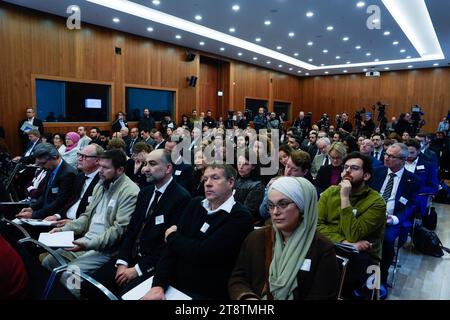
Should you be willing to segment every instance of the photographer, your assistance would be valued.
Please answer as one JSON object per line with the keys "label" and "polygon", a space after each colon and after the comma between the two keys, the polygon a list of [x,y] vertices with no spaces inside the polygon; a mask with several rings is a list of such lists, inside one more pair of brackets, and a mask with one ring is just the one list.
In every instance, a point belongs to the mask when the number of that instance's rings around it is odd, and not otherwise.
{"label": "photographer", "polygon": [[328,115],[325,113],[324,113],[321,118],[318,122],[317,125],[319,126],[320,130],[324,131],[328,131],[330,121]]}
{"label": "photographer", "polygon": [[311,129],[311,118],[312,114],[309,112],[305,117],[305,112],[301,111],[300,110],[298,118],[294,121],[293,127],[296,127],[299,131],[302,137],[306,137]]}
{"label": "photographer", "polygon": [[408,113],[401,113],[398,120],[395,128],[395,132],[401,136],[404,132],[408,132],[410,135],[410,136],[414,134],[413,132],[414,130],[411,121],[411,115]]}
{"label": "photographer", "polygon": [[350,134],[352,132],[353,128],[352,124],[350,123],[348,113],[344,112],[341,116],[341,120],[340,127],[338,124],[339,132],[346,134]]}

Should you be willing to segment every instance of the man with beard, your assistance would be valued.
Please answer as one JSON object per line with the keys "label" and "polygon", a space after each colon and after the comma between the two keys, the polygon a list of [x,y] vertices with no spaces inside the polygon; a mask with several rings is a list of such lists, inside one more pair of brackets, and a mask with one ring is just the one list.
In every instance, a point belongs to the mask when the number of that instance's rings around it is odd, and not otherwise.
{"label": "man with beard", "polygon": [[177,183],[172,176],[173,166],[169,151],[158,149],[146,155],[146,164],[143,168],[147,181],[153,185],[143,188],[138,195],[136,207],[126,231],[117,258],[113,258],[92,276],[115,293],[124,293],[152,276],[158,261],[165,246],[164,235],[167,228],[178,223],[182,210],[187,204],[191,198],[188,192]]}
{"label": "man with beard", "polygon": [[[65,231],[74,231],[75,236],[81,236],[73,242],[74,247],[65,249],[58,249],[57,252],[63,259],[67,261],[69,266],[78,268],[82,272],[91,274],[112,258],[118,248],[122,237],[134,211],[139,188],[125,175],[126,155],[122,150],[108,150],[100,156],[100,166],[99,173],[101,181],[94,189],[91,200],[85,212],[76,219],[61,228],[54,228],[50,233]],[[50,255],[44,259],[42,263],[48,270],[52,270],[60,264]],[[61,280],[63,284],[69,284],[71,274],[69,270],[62,275]],[[74,295],[79,296],[79,289],[71,289]]]}
{"label": "man with beard", "polygon": [[350,261],[344,287],[344,294],[348,294],[353,289],[361,287],[367,277],[366,270],[369,265],[377,264],[381,261],[382,243],[386,221],[386,205],[379,193],[367,186],[372,176],[372,166],[370,158],[358,152],[352,152],[345,157],[342,175],[342,181],[336,186],[331,186],[321,194],[318,204],[319,213],[317,231],[328,237],[333,243],[341,243],[349,245],[359,252],[350,256]]}

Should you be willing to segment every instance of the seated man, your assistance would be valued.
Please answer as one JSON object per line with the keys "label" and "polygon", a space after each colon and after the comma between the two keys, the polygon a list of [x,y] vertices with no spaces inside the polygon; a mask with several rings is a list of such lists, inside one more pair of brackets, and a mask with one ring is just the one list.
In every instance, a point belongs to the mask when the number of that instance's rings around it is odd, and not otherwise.
{"label": "seated man", "polygon": [[[120,240],[125,231],[135,207],[139,188],[124,174],[126,162],[126,154],[120,150],[108,150],[101,156],[99,173],[101,181],[95,188],[90,202],[85,212],[77,219],[60,228],[55,228],[50,232],[71,231],[81,237],[73,242],[74,247],[70,249],[58,249],[57,252],[72,266],[78,267],[81,271],[89,274],[95,271],[110,259],[119,247]],[[50,270],[58,266],[57,262],[52,256],[48,256],[42,261],[43,266]],[[60,280],[64,282],[69,277],[69,273],[65,273]],[[80,291],[74,290],[73,294],[78,295]]]}
{"label": "seated man", "polygon": [[69,200],[72,192],[73,184],[76,174],[76,170],[64,161],[55,147],[48,143],[42,143],[37,145],[34,152],[36,159],[36,163],[42,168],[47,169],[47,182],[43,193],[37,201],[29,207],[23,209],[15,216],[18,218],[24,218],[43,219],[50,215],[60,212]]}
{"label": "seated man", "polygon": [[228,298],[227,283],[239,252],[241,244],[247,235],[253,228],[252,217],[248,210],[234,200],[233,190],[236,173],[235,169],[229,165],[211,164],[206,169],[204,175],[206,199],[196,198],[192,199],[184,211],[178,224],[167,229],[165,234],[167,246],[156,268],[152,288],[143,298],[151,300],[161,300],[165,298],[165,291],[170,284],[192,297],[198,299],[224,299]]}
{"label": "seated man", "polygon": [[347,273],[345,289],[351,290],[357,288],[359,289],[367,278],[366,270],[369,265],[376,264],[381,260],[383,233],[386,221],[386,206],[382,198],[378,193],[367,186],[372,176],[372,166],[370,158],[358,152],[352,152],[345,157],[342,175],[342,181],[336,186],[331,186],[322,193],[318,203],[319,216],[317,230],[335,243],[343,243],[352,244],[360,253],[350,256],[349,269]]}
{"label": "seated man", "polygon": [[33,129],[27,132],[27,133],[29,141],[25,149],[23,156],[18,156],[14,158],[13,157],[13,161],[20,161],[23,163],[27,164],[31,164],[35,162],[35,157],[36,159],[35,152],[36,148],[41,142],[41,136],[40,132],[36,129]]}
{"label": "seated man", "polygon": [[370,186],[381,194],[386,203],[386,229],[384,235],[381,266],[381,284],[385,285],[387,281],[389,268],[393,260],[395,254],[394,245],[396,239],[400,236],[399,240],[405,241],[410,228],[412,224],[411,220],[412,214],[416,208],[415,201],[415,197],[420,188],[420,181],[417,176],[405,169],[405,162],[408,156],[408,148],[402,143],[395,143],[386,150],[384,157],[384,162],[385,166],[376,170]]}
{"label": "seated man", "polygon": [[143,169],[148,182],[153,184],[141,190],[138,196],[135,210],[125,233],[123,241],[119,249],[118,257],[112,259],[100,269],[94,273],[93,277],[114,292],[126,292],[151,276],[165,246],[164,235],[167,228],[178,223],[182,210],[189,202],[191,198],[188,192],[177,183],[172,176],[173,166],[169,152],[159,149],[145,155],[145,165]]}

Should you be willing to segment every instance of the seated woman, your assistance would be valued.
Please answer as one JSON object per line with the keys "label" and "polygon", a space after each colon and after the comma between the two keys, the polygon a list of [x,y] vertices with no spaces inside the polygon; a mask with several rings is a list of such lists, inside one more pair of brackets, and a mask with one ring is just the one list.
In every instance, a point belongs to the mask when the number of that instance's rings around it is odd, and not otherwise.
{"label": "seated woman", "polygon": [[285,168],[288,161],[293,150],[289,145],[285,144],[281,144],[279,148],[279,153],[278,151],[279,159],[279,165],[278,176],[283,176],[285,171]]}
{"label": "seated woman", "polygon": [[144,187],[148,185],[145,174],[142,171],[145,164],[145,159],[146,155],[153,151],[153,147],[145,142],[138,142],[133,145],[131,157],[127,161],[125,170],[125,174],[133,181],[142,189]]}
{"label": "seated woman", "polygon": [[326,190],[326,189],[332,185],[338,185],[341,180],[341,175],[343,168],[342,166],[343,160],[347,154],[345,146],[340,142],[334,142],[331,146],[328,152],[328,155],[331,161],[331,165],[321,166],[317,174],[315,183],[317,190],[319,194]]}
{"label": "seated woman", "polygon": [[[206,159],[202,149],[200,148],[195,152],[194,157],[194,175],[192,187],[191,194],[192,197],[196,197],[198,196],[205,197],[204,186],[203,175],[207,165]],[[214,159],[214,152],[212,149],[212,153],[211,155]]]}
{"label": "seated woman", "polygon": [[249,210],[252,215],[255,225],[262,225],[263,223],[259,214],[259,207],[264,195],[264,186],[259,179],[259,167],[255,163],[258,157],[253,152],[246,149],[244,154],[238,155],[237,162],[237,166],[238,176],[235,183],[235,192],[234,196],[236,201],[244,205]]}
{"label": "seated woman", "polygon": [[78,145],[80,138],[79,134],[75,132],[68,132],[65,137],[66,145],[66,147],[65,151],[62,155],[63,160],[76,169],[77,167],[78,158],[77,154],[80,152]]}
{"label": "seated woman", "polygon": [[286,177],[281,177],[272,184],[269,190],[269,209],[273,225],[256,230],[249,234],[243,244],[235,267],[229,281],[229,294],[231,299],[239,300],[244,299],[262,299],[291,300],[314,299],[336,299],[337,295],[339,274],[338,265],[333,245],[328,239],[316,232],[318,215],[316,190],[312,184],[304,178]]}
{"label": "seated woman", "polygon": [[64,143],[65,142],[65,138],[62,134],[56,133],[53,136],[53,143],[56,148],[62,157],[66,150],[66,147]]}

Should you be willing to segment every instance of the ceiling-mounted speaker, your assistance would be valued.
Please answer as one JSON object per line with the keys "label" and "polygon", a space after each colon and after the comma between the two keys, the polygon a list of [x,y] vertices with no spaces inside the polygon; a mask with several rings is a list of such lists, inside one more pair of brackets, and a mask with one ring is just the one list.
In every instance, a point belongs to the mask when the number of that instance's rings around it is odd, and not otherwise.
{"label": "ceiling-mounted speaker", "polygon": [[186,53],[186,60],[189,62],[194,61],[196,56],[196,54],[192,52],[190,52],[190,51]]}
{"label": "ceiling-mounted speaker", "polygon": [[196,85],[196,84],[198,77],[194,76],[189,77],[187,78],[188,84],[191,87],[195,87]]}

